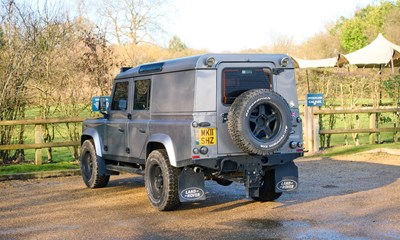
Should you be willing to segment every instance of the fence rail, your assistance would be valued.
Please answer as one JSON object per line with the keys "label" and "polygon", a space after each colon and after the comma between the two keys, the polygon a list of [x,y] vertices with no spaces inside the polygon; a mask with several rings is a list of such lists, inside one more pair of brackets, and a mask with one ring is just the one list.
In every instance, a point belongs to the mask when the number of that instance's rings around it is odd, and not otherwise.
{"label": "fence rail", "polygon": [[[390,112],[395,113],[400,113],[400,108],[387,107],[375,108],[365,107],[367,108],[351,109],[318,109],[311,107],[305,106],[304,116],[304,133],[306,146],[308,150],[313,152],[318,151],[320,147],[319,140],[319,135],[330,134],[346,134],[369,133],[369,141],[371,144],[375,143],[375,135],[373,134],[384,132],[400,132],[399,123],[395,123],[395,127],[385,127],[379,128],[376,124],[377,114],[382,113],[386,113]],[[353,114],[369,114],[369,128],[340,129],[320,129],[319,122],[319,115],[331,115],[334,114],[342,114],[346,115]]]}
{"label": "fence rail", "polygon": [[23,144],[2,145],[0,145],[0,151],[5,150],[10,150],[29,149],[38,149],[56,147],[62,147],[79,146],[81,142],[77,141],[67,141],[65,142],[55,142],[43,143]]}
{"label": "fence rail", "polygon": [[376,128],[358,129],[329,129],[319,130],[319,134],[337,134],[356,133],[371,133],[390,132],[395,132],[399,131],[400,133],[400,127],[395,127],[391,128]]}
{"label": "fence rail", "polygon": [[[378,113],[395,112],[400,112],[400,108],[371,108],[349,109],[318,109],[305,106],[304,117],[304,140],[306,147],[309,151],[319,151],[319,135],[325,134],[370,133],[370,143],[376,142],[375,141],[373,134],[383,132],[400,132],[399,123],[394,127],[386,127],[380,128],[375,125]],[[77,141],[51,142],[45,143],[42,142],[42,125],[49,124],[74,123],[79,123],[83,122],[84,118],[78,117],[73,118],[60,118],[46,119],[24,120],[0,121],[0,126],[35,125],[35,143],[25,144],[0,145],[0,151],[8,150],[29,149],[36,149],[35,156],[35,164],[42,164],[42,148],[79,146],[81,142]],[[369,114],[370,122],[370,128],[354,129],[320,129],[318,122],[319,115],[328,115],[331,114]]]}
{"label": "fence rail", "polygon": [[348,109],[344,108],[338,109],[315,109],[313,113],[314,115],[327,114],[349,114],[368,113],[376,113],[395,112],[400,112],[400,108],[374,108],[364,107],[366,108],[352,109]]}
{"label": "fence rail", "polygon": [[69,123],[75,123],[84,122],[82,121],[86,118],[77,117],[73,117],[75,118],[62,118],[42,119],[22,120],[12,120],[0,121],[0,126],[6,126],[25,125],[37,125],[50,124]]}
{"label": "fence rail", "polygon": [[81,142],[77,141],[50,142],[43,143],[42,138],[42,125],[49,124],[75,123],[79,123],[83,122],[84,118],[78,117],[72,118],[61,118],[45,119],[23,120],[16,120],[0,121],[0,126],[8,126],[31,125],[35,125],[34,135],[35,137],[35,143],[25,144],[0,145],[0,151],[10,150],[29,149],[36,149],[35,154],[35,164],[40,165],[42,164],[42,148],[63,147],[70,147],[79,146]]}

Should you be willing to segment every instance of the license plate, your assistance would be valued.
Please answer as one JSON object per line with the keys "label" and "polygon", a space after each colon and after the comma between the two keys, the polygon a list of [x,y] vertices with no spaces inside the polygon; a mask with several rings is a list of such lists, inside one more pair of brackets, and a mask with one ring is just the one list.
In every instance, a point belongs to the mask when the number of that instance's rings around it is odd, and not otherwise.
{"label": "license plate", "polygon": [[199,140],[198,141],[198,145],[215,145],[216,143],[216,128],[200,128],[198,131]]}

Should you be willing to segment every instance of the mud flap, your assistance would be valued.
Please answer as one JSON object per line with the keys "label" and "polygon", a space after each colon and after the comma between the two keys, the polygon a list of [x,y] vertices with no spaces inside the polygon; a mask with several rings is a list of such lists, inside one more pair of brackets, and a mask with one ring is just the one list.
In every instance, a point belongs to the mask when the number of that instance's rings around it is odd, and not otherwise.
{"label": "mud flap", "polygon": [[197,172],[197,173],[191,168],[184,168],[181,172],[180,176],[179,177],[179,197],[181,202],[190,202],[194,201],[205,200],[206,198],[205,194],[204,177],[204,173],[202,172]]}
{"label": "mud flap", "polygon": [[96,156],[98,160],[97,163],[98,171],[98,175],[101,176],[107,176],[105,175],[109,174],[108,169],[107,171],[105,162],[101,156],[97,155]]}
{"label": "mud flap", "polygon": [[296,190],[298,187],[298,167],[293,163],[295,162],[291,161],[283,165],[276,166],[275,171],[275,192],[286,192]]}

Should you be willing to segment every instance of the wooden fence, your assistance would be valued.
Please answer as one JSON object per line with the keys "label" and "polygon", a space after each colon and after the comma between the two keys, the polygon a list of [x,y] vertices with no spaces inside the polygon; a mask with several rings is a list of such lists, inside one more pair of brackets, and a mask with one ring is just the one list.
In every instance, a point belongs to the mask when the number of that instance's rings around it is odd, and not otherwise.
{"label": "wooden fence", "polygon": [[[381,127],[383,128],[376,127],[377,117],[378,113],[387,113],[389,112],[396,113],[400,112],[400,108],[371,108],[349,109],[320,109],[313,107],[309,107],[305,106],[304,117],[304,122],[303,126],[304,132],[304,141],[307,151],[313,152],[320,150],[319,135],[326,134],[336,134],[359,133],[369,133],[369,143],[374,144],[376,140],[376,133],[387,132],[392,132],[396,133],[400,131],[399,123],[394,124],[396,127]],[[332,114],[342,114],[346,115],[353,114],[368,114],[369,118],[369,128],[339,129],[320,129],[319,119],[319,115],[330,115]],[[360,125],[356,121],[355,126]]]}
{"label": "wooden fence", "polygon": [[45,148],[58,147],[62,147],[79,146],[81,142],[77,141],[51,142],[43,143],[42,130],[42,126],[45,124],[51,124],[74,123],[79,123],[83,122],[84,118],[75,117],[77,118],[49,119],[22,120],[4,121],[0,121],[0,126],[7,126],[30,125],[35,125],[34,135],[35,137],[35,143],[29,144],[20,144],[4,145],[0,145],[0,151],[8,150],[29,149],[36,149],[35,154],[35,165],[42,165],[42,149]]}
{"label": "wooden fence", "polygon": [[[305,106],[303,127],[304,131],[304,142],[307,150],[313,152],[318,151],[320,147],[319,140],[319,135],[324,134],[336,134],[359,133],[369,133],[369,140],[371,144],[375,143],[375,133],[386,132],[400,132],[400,128],[398,124],[394,127],[376,128],[376,122],[377,114],[391,112],[400,112],[400,108],[372,108],[350,109],[319,109]],[[0,121],[0,126],[35,125],[35,143],[25,144],[0,145],[0,151],[8,150],[29,149],[36,149],[35,154],[35,164],[42,164],[42,148],[79,146],[81,142],[77,141],[51,142],[43,143],[42,130],[42,125],[47,124],[78,123],[82,123],[85,118],[65,118],[63,119],[46,119],[26,120],[4,121]],[[326,129],[320,130],[319,123],[319,115],[328,115],[331,114],[369,114],[369,128],[359,129]]]}

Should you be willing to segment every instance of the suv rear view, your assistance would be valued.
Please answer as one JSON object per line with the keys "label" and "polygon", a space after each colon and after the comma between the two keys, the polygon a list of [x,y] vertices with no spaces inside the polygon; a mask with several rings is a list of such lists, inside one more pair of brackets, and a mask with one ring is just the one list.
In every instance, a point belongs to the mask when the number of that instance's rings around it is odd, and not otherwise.
{"label": "suv rear view", "polygon": [[147,193],[152,206],[160,210],[172,210],[177,208],[181,202],[206,200],[204,180],[213,180],[222,185],[228,186],[234,181],[244,182],[247,196],[260,201],[271,201],[277,199],[283,192],[295,190],[298,185],[298,169],[292,160],[303,155],[301,119],[299,115],[293,64],[287,55],[259,54],[207,54],[191,57],[141,65],[120,73],[115,80],[110,107],[102,110],[104,118],[85,120],[82,138],[81,170],[83,178],[87,186],[93,188],[106,186],[110,175],[117,174],[122,171],[144,174]]}

